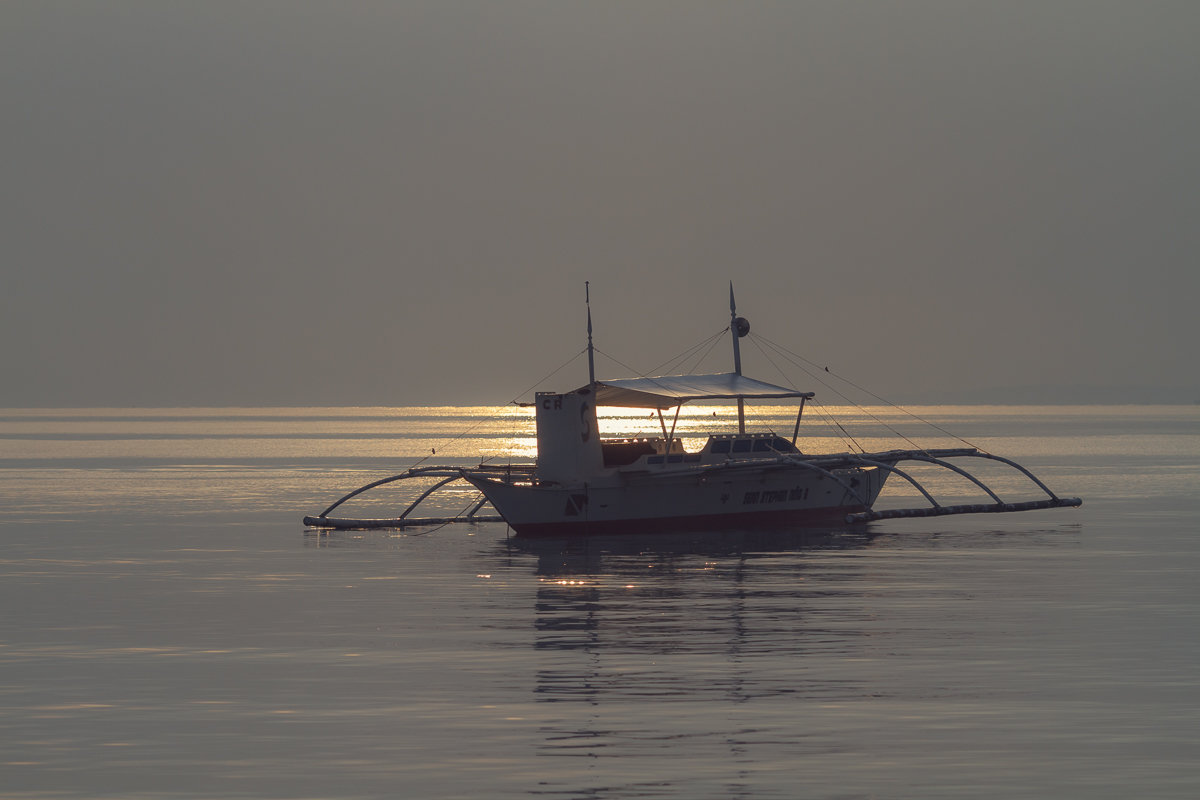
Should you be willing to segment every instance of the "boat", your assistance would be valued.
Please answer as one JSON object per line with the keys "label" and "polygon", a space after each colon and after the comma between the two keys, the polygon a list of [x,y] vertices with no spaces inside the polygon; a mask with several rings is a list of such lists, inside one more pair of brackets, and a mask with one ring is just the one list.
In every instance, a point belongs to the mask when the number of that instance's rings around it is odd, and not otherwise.
{"label": "boat", "polygon": [[[419,466],[356,489],[304,523],[316,529],[394,528],[462,522],[505,522],[517,536],[556,537],[798,526],[853,525],[887,518],[1022,511],[1082,505],[1079,498],[1058,496],[1033,474],[1014,461],[970,447],[943,449],[898,449],[869,453],[803,454],[796,445],[806,404],[816,394],[765,382],[742,374],[740,340],[750,332],[749,322],[738,314],[731,282],[729,329],[733,354],[732,372],[596,380],[590,302],[588,297],[587,327],[588,383],[568,392],[536,392],[534,404],[537,444],[536,462],[497,466]],[[380,520],[329,517],[345,501],[386,483],[419,478],[437,480],[398,516]],[[689,452],[675,433],[681,405],[711,401],[736,401],[737,419],[726,432],[712,433],[700,448]],[[913,475],[898,466],[907,462],[935,465],[967,478],[993,501],[962,505],[942,505]],[[1026,476],[1045,496],[1017,502],[1004,501],[975,475],[953,461],[973,458],[1001,462]],[[603,409],[651,409],[660,422],[661,436],[601,438],[598,413]],[[771,431],[746,431],[746,404],[767,401],[797,403],[796,420],[790,440]],[[435,492],[461,480],[479,491],[479,500],[464,513],[449,517],[417,517],[412,513]],[[921,508],[873,509],[886,481],[892,477],[910,482],[930,504]],[[675,411],[669,426],[665,412]],[[496,514],[482,513],[489,504]]]}

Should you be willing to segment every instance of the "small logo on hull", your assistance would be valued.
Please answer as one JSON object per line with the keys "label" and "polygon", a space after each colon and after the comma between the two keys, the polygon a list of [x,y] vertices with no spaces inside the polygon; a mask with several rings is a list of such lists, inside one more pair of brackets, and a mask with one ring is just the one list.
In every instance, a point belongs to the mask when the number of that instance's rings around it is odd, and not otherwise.
{"label": "small logo on hull", "polygon": [[563,514],[566,516],[579,516],[587,506],[588,498],[586,494],[572,494],[567,497]]}

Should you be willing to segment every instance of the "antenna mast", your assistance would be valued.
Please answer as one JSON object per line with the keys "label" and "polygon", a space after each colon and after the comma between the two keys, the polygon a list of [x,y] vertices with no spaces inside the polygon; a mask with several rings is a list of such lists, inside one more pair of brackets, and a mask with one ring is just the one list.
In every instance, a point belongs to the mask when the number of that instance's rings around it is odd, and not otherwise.
{"label": "antenna mast", "polygon": [[585,304],[587,308],[587,331],[588,341],[587,346],[589,374],[589,386],[594,386],[596,382],[594,364],[594,349],[592,337],[592,321],[590,311],[590,282],[585,280]]}
{"label": "antenna mast", "polygon": [[739,321],[737,315],[732,281],[730,281],[730,303],[731,323],[730,327],[733,345],[734,366],[734,370],[737,375],[742,375],[739,339],[742,334],[739,330]]}
{"label": "antenna mast", "polygon": [[[740,376],[742,371],[739,339],[749,333],[749,322],[744,318],[737,316],[733,285],[730,280],[730,304],[731,322],[730,327],[733,345],[734,367],[735,374]],[[745,410],[744,397],[737,396],[739,432],[745,434]]]}

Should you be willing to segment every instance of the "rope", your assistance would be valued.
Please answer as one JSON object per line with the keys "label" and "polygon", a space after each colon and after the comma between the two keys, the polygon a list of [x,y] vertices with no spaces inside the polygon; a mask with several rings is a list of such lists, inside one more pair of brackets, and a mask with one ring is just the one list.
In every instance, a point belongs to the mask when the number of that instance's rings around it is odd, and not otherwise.
{"label": "rope", "polygon": [[586,348],[579,352],[548,374],[520,393],[510,401],[507,405],[515,404],[520,406],[529,405],[518,403],[519,399],[532,391],[578,359],[587,352]]}
{"label": "rope", "polygon": [[826,424],[837,428],[846,439],[861,453],[865,453],[866,449],[849,433],[833,415],[826,411],[822,404],[814,402],[810,402],[810,406],[815,408],[817,414],[825,420]]}
{"label": "rope", "polygon": [[[899,438],[911,445],[913,449],[924,451],[921,446],[907,437],[848,396],[822,379],[818,375],[814,375],[801,365],[792,360],[792,363],[854,408],[867,416]],[[760,337],[765,343],[774,348],[781,355],[786,358],[790,352],[764,337]],[[831,372],[828,373],[836,377],[840,377]],[[803,358],[795,354],[791,354],[799,358]],[[838,423],[839,428],[843,427]]]}
{"label": "rope", "polygon": [[[586,348],[570,358],[545,376],[517,395],[505,405],[517,405],[523,408],[531,404],[518,403],[520,398],[528,394],[537,387],[580,358],[586,352]],[[448,439],[439,440],[438,445],[443,447],[466,437],[486,422],[487,418],[481,418],[455,436]],[[436,446],[430,453],[410,465],[409,469],[419,466],[436,454]]]}
{"label": "rope", "polygon": [[728,326],[725,329],[710,337],[710,344],[703,354],[694,362],[692,367],[686,372],[691,373],[695,373],[701,363],[706,359],[723,335],[729,331]]}
{"label": "rope", "polygon": [[595,352],[604,356],[631,373],[644,377],[645,377],[645,374],[640,372],[634,368],[624,363],[596,347]]}
{"label": "rope", "polygon": [[[865,448],[830,414],[818,403],[813,400],[808,407],[813,409],[831,428],[836,427],[842,435],[853,447],[848,449],[857,448],[859,452],[866,453]],[[784,383],[794,390],[800,391],[798,387],[789,374],[780,367],[766,350],[759,344],[757,335],[752,335],[747,337],[760,353],[780,375]]]}
{"label": "rope", "polygon": [[925,450],[886,423],[876,417],[860,405],[819,377],[819,373],[815,375],[793,359],[797,359],[831,376],[868,395],[886,406],[893,408],[934,429],[945,435],[982,452],[987,451],[973,443],[912,412],[907,409],[884,398],[825,367],[821,367],[808,359],[764,337],[758,336],[762,341],[818,382],[859,410],[867,415],[918,450]]}
{"label": "rope", "polygon": [[[684,361],[702,348],[707,348],[694,363],[697,367],[707,356],[722,336],[729,331],[728,325],[722,330],[717,332],[706,339],[690,347],[682,353],[669,359],[653,369],[650,373],[637,373],[643,377],[652,374],[666,374],[666,366]],[[694,367],[686,372],[694,372]]]}
{"label": "rope", "polygon": [[[452,520],[443,523],[431,529],[412,533],[405,535],[414,537],[431,535],[439,531],[452,524]],[[479,502],[477,498],[473,498],[455,517],[460,517],[464,514],[471,508]]]}
{"label": "rope", "polygon": [[[819,404],[819,403],[813,402],[812,406],[815,408],[817,414],[821,416],[830,427],[836,427],[845,439],[861,452],[866,452],[864,447],[829,413]],[[759,343],[757,334],[747,337],[763,356],[779,373],[787,384],[793,389],[798,390],[798,388],[787,373],[780,367],[766,350]],[[826,386],[831,392],[841,395],[832,387]],[[807,372],[802,366],[796,365],[803,371]],[[813,378],[816,380],[824,384],[819,378]],[[769,340],[764,339],[765,343],[770,344]],[[853,403],[848,398],[844,398],[848,402]]]}
{"label": "rope", "polygon": [[707,348],[694,363],[698,364],[703,361],[715,346],[721,336],[728,331],[728,326],[726,328],[712,335],[706,339],[686,349],[682,352],[668,359],[652,369],[644,372],[622,362],[608,353],[595,347],[595,351],[619,366],[629,374],[640,377],[649,377],[655,375],[668,374],[667,367],[690,358],[702,348]]}

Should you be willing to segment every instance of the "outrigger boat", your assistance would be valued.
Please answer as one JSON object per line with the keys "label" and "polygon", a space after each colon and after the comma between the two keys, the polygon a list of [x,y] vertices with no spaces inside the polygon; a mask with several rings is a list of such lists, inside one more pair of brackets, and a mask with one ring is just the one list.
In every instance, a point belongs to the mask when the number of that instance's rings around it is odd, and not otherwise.
{"label": "outrigger boat", "polygon": [[[337,529],[394,528],[455,522],[503,521],[519,536],[557,536],[860,523],[889,518],[1020,511],[1082,505],[1079,498],[1059,497],[1024,467],[1008,459],[972,448],[892,450],[870,453],[805,454],[795,446],[806,402],[815,395],[760,381],[742,374],[739,340],[749,333],[749,323],[737,314],[731,284],[730,305],[734,371],[725,373],[596,380],[590,302],[587,321],[589,376],[587,385],[565,393],[537,392],[534,400],[538,458],[535,463],[468,467],[446,466],[420,467],[371,483],[346,495],[317,516],[303,518],[308,527]],[[415,478],[439,478],[398,517],[387,519],[338,519],[328,515],[346,501],[383,484]],[[712,434],[698,451],[688,452],[674,434],[680,408],[685,402],[736,400],[738,416],[736,432]],[[965,477],[992,499],[991,503],[943,506],[914,477],[897,466],[905,461],[935,465]],[[976,476],[948,460],[964,458],[991,459],[1024,473],[1047,497],[1014,503],[1004,501]],[[597,408],[655,409],[663,436],[603,439],[599,435]],[[798,400],[796,423],[790,441],[775,433],[746,432],[746,402]],[[435,492],[456,481],[466,481],[483,495],[464,515],[416,518],[411,513]],[[872,510],[886,480],[893,475],[910,483],[931,503],[928,507]],[[676,410],[670,429],[662,412]],[[488,503],[498,514],[479,514]]]}

